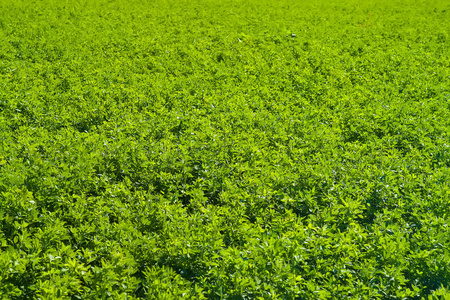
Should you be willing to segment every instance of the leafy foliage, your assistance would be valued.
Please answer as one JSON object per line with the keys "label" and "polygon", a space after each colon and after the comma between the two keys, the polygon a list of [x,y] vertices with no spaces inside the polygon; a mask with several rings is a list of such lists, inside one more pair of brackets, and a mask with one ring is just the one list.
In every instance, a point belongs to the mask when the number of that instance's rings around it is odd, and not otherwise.
{"label": "leafy foliage", "polygon": [[0,290],[1,299],[420,299],[449,298],[450,280],[450,166],[449,3],[445,1],[244,1],[139,1],[5,0],[0,3]]}

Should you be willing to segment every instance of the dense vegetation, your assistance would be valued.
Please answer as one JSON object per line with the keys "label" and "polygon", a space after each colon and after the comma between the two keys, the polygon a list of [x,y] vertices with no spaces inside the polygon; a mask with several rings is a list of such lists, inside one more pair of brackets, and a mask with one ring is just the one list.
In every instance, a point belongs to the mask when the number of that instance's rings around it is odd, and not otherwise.
{"label": "dense vegetation", "polygon": [[450,294],[450,57],[450,1],[383,1],[206,0],[186,1],[64,0],[1,0],[0,7],[0,299],[135,299],[428,299]]}

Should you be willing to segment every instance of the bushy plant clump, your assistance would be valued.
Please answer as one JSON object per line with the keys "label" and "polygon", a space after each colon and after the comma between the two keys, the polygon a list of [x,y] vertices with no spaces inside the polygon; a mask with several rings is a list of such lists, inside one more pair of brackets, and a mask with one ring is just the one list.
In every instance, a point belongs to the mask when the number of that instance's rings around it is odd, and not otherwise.
{"label": "bushy plant clump", "polygon": [[0,10],[0,299],[429,299],[449,296],[450,270],[450,94],[449,69],[450,1],[337,1],[251,0],[140,1],[2,0]]}

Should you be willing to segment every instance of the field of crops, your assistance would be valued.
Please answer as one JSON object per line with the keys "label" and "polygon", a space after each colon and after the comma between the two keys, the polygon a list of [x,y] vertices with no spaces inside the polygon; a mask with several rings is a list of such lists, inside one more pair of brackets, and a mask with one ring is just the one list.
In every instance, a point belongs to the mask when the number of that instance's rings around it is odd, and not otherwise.
{"label": "field of crops", "polygon": [[228,0],[142,0],[0,0],[0,299],[437,299],[450,296],[450,2],[445,0],[424,1]]}

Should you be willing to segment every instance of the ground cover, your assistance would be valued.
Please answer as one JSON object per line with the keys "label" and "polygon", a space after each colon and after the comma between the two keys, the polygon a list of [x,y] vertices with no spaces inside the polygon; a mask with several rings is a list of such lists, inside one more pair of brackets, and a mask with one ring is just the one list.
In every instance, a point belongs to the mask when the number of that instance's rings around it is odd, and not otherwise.
{"label": "ground cover", "polygon": [[0,290],[1,299],[424,299],[448,295],[450,276],[450,169],[450,107],[449,62],[450,4],[446,1],[253,1],[162,1],[103,1],[4,0],[0,2]]}

